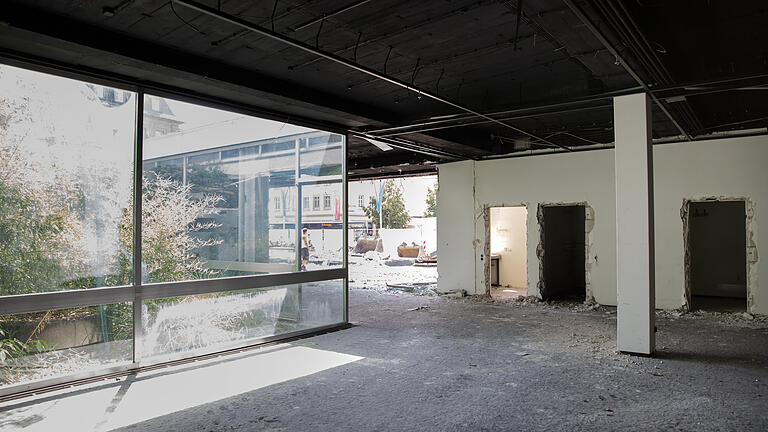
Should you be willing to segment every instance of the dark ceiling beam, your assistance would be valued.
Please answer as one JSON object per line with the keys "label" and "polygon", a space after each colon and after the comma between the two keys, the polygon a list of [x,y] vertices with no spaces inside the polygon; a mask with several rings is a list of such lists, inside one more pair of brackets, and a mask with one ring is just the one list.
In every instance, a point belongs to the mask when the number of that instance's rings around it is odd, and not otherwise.
{"label": "dark ceiling beam", "polygon": [[[641,30],[637,25],[628,10],[622,2],[598,0],[592,0],[595,5],[602,9],[602,15],[611,21],[613,28],[625,42],[624,43],[627,48],[634,52],[634,57],[656,82],[662,85],[673,85],[675,81]],[[686,130],[703,131],[703,126],[692,108],[686,101],[675,106],[677,112],[687,126]]]}
{"label": "dark ceiling beam", "polygon": [[302,42],[258,26],[240,18],[221,12],[216,9],[191,0],[170,0],[175,3],[234,25],[241,27],[304,51],[327,59],[341,65],[368,75],[376,77],[383,81],[387,82],[457,109],[484,118],[504,127],[537,140],[568,150],[568,148],[551,142],[543,138],[505,122],[499,121],[472,109],[451,101],[438,95],[414,86],[410,84],[349,60],[345,59]]}
{"label": "dark ceiling beam", "polygon": [[436,163],[439,161],[420,158],[412,154],[400,153],[395,155],[380,157],[372,157],[356,159],[351,159],[348,163],[348,178],[351,180],[394,177],[430,174],[436,172]]}
{"label": "dark ceiling beam", "polygon": [[[129,89],[140,88],[168,97],[215,106],[279,121],[291,121],[305,126],[334,131],[348,131],[349,127],[338,121],[340,117],[350,120],[351,124],[385,124],[391,120],[381,121],[382,113],[374,113],[359,104],[344,101],[330,94],[299,86],[231,66],[224,68],[203,58],[158,46],[79,23],[73,23],[62,17],[49,15],[40,11],[12,5],[0,10],[0,20],[6,24],[0,27],[0,59],[22,67],[32,67],[77,79],[86,79],[110,85],[121,85]],[[393,140],[392,146],[444,160],[463,160],[471,157],[406,140]],[[334,117],[335,121],[319,120],[292,113],[293,108],[279,111],[294,104],[305,115],[308,110],[323,117]],[[248,103],[251,88],[268,107]],[[34,47],[35,53],[10,49],[8,47],[28,49]],[[132,72],[141,71],[141,75],[126,75],[126,65]],[[236,88],[238,100],[231,98]],[[221,82],[222,90],[216,80]]]}
{"label": "dark ceiling beam", "polygon": [[425,144],[399,138],[383,137],[378,137],[354,131],[349,131],[350,135],[363,139],[374,139],[385,143],[394,148],[410,151],[443,159],[456,160],[462,160],[473,159],[472,157],[465,155],[445,150]]}
{"label": "dark ceiling beam", "polygon": [[373,169],[365,171],[354,172],[348,175],[348,180],[353,181],[375,180],[384,179],[399,178],[437,175],[437,169],[435,165],[426,165],[422,166],[414,165],[409,166],[411,167],[394,169],[388,171],[381,169]]}
{"label": "dark ceiling beam", "polygon": [[100,70],[106,75],[121,77],[133,73],[132,81],[181,88],[194,85],[197,92],[204,94],[199,83],[205,80],[212,96],[221,98],[219,87],[241,87],[240,103],[249,95],[256,94],[265,105],[260,109],[275,111],[285,108],[282,118],[296,116],[304,119],[307,112],[314,111],[325,117],[345,118],[356,124],[391,124],[395,116],[391,113],[375,110],[370,107],[330,93],[283,80],[231,65],[225,67],[204,57],[161,46],[26,6],[10,3],[0,8],[0,48],[17,57],[51,60],[72,70],[83,69]]}
{"label": "dark ceiling beam", "polygon": [[359,158],[350,158],[347,165],[348,170],[352,171],[357,170],[362,170],[378,168],[411,165],[418,165],[427,162],[437,162],[438,159],[425,157],[425,155],[414,154],[409,152],[392,152],[392,154],[384,154],[375,156],[371,156]]}
{"label": "dark ceiling beam", "polygon": [[611,43],[607,39],[597,27],[572,0],[562,0],[571,10],[576,16],[590,31],[606,49],[610,52],[633,79],[640,85],[653,101],[674,125],[678,130],[688,141],[692,141],[692,137],[679,123],[671,114],[664,104],[653,94],[650,88],[634,70],[629,65],[626,61]]}

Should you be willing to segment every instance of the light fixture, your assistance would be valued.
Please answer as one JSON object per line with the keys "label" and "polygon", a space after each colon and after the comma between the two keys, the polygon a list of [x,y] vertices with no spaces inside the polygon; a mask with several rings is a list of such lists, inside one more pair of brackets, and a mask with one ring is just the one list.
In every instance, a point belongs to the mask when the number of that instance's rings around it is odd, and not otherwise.
{"label": "light fixture", "polygon": [[383,151],[387,151],[392,150],[392,147],[385,143],[371,138],[365,137],[361,137]]}

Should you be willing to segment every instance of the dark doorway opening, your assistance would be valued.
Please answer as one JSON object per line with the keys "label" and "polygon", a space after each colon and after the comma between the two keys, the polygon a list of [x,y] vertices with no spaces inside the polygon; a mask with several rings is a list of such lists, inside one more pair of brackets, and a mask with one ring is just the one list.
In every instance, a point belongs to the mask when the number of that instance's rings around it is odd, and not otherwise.
{"label": "dark doorway opening", "polygon": [[543,283],[541,289],[542,298],[546,300],[575,300],[584,301],[586,288],[585,267],[585,206],[581,205],[558,206],[543,206]]}
{"label": "dark doorway opening", "polygon": [[746,262],[746,218],[744,201],[708,201],[706,202],[690,202],[689,213],[689,232],[690,274],[691,310],[728,311],[747,311]]}

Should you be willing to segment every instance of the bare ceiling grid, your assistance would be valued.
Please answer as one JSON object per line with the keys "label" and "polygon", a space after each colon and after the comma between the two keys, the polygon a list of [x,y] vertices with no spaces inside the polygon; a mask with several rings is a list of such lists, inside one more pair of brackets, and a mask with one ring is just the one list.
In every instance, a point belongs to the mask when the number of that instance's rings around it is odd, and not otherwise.
{"label": "bare ceiling grid", "polygon": [[[208,7],[217,8],[240,19],[408,84],[409,90],[224,21],[171,0],[8,0],[0,18],[9,25],[0,30],[0,48],[63,61],[64,51],[55,52],[57,44],[67,48],[73,66],[86,66],[117,74],[135,73],[141,78],[158,76],[175,67],[188,72],[198,63],[202,77],[187,86],[214,95],[233,95],[254,105],[283,115],[344,125],[357,124],[356,131],[419,123],[424,119],[450,115],[450,122],[406,128],[394,135],[406,149],[384,154],[364,140],[350,139],[350,166],[359,177],[431,170],[434,163],[459,157],[480,158],[525,148],[526,132],[537,137],[528,141],[573,148],[612,141],[611,95],[639,90],[628,66],[659,99],[654,109],[654,137],[669,139],[684,133],[693,139],[724,131],[749,131],[766,127],[768,103],[763,95],[768,83],[768,47],[758,41],[768,40],[768,6],[757,0],[732,4],[709,2],[693,7],[684,2],[614,2],[606,0],[544,0],[540,1],[442,0],[409,1],[321,0],[294,1],[198,0]],[[422,90],[463,106],[476,114],[467,114],[449,104],[419,96]],[[114,55],[104,41],[88,41],[88,31],[117,40]],[[37,45],[19,43],[29,31],[45,35]],[[167,79],[183,88],[192,75],[182,75]],[[599,40],[584,19],[600,28],[606,40]],[[743,85],[717,80],[751,76]],[[523,109],[551,104],[550,108],[528,113]],[[53,51],[34,51],[47,42]],[[493,123],[501,118],[516,129]],[[135,61],[120,56],[140,52]],[[704,86],[682,86],[684,82],[702,82]],[[622,63],[603,42],[616,49]],[[585,17],[574,14],[574,3]]]}

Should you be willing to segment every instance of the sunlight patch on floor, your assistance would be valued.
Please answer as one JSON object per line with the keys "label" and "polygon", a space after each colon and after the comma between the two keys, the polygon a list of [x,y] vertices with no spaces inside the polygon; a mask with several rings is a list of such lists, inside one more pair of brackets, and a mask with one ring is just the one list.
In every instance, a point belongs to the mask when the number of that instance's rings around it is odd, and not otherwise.
{"label": "sunlight patch on floor", "polygon": [[86,388],[74,388],[62,393],[40,395],[36,398],[10,402],[0,405],[0,430],[18,431],[107,431],[252,391],[264,387],[302,377],[357,361],[362,357],[299,346],[283,345],[263,349],[256,353],[231,357],[223,357],[172,368],[167,368],[126,377],[116,381]]}

